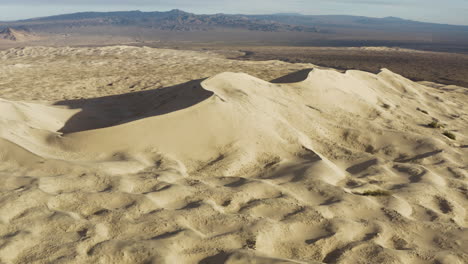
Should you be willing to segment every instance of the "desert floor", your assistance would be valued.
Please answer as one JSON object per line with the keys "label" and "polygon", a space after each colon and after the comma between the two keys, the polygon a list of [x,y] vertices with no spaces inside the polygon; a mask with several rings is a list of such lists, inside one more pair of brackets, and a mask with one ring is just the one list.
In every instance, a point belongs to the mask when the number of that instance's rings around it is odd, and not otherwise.
{"label": "desert floor", "polygon": [[468,262],[467,206],[468,202],[468,89],[459,86],[413,81],[384,68],[377,74],[355,70],[338,71],[304,63],[233,60],[213,51],[192,51],[117,46],[97,48],[54,48],[36,47],[9,49],[0,52],[0,263],[433,263],[448,264]]}
{"label": "desert floor", "polygon": [[[348,70],[360,70],[374,73],[378,73],[383,67],[414,81],[429,81],[449,85],[468,87],[468,53],[456,53],[456,49],[449,52],[439,52],[400,48],[396,47],[316,47],[252,45],[201,44],[161,43],[152,45],[156,47],[174,48],[190,50],[210,51],[233,59],[261,61],[270,60],[277,60],[294,63],[312,63],[318,66],[329,67],[343,71]],[[418,48],[424,49],[424,45]]]}

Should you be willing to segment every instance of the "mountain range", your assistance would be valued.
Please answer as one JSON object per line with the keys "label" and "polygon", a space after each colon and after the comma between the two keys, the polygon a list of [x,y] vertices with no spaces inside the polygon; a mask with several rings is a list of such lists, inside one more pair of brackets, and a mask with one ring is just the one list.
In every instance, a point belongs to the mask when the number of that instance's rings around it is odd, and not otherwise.
{"label": "mountain range", "polygon": [[257,18],[253,16],[217,14],[211,15],[198,15],[175,9],[167,12],[148,12],[134,11],[112,12],[88,12],[68,14],[39,18],[30,19],[14,22],[14,24],[26,25],[32,28],[41,29],[60,26],[67,27],[118,26],[136,26],[171,31],[205,31],[223,28],[243,29],[253,31],[267,31],[271,32],[284,31],[313,32],[317,31],[313,25],[295,25],[269,19]]}
{"label": "mountain range", "polygon": [[408,20],[395,17],[375,18],[359,16],[341,15],[304,15],[293,13],[285,13],[266,15],[221,14],[203,15],[190,13],[177,9],[165,12],[121,11],[117,12],[85,12],[59,15],[0,23],[0,27],[8,25],[27,27],[40,30],[52,27],[81,27],[104,26],[138,26],[170,31],[204,31],[225,28],[243,29],[253,31],[268,31],[272,32],[285,31],[308,32],[329,32],[334,28],[353,28],[396,31],[417,31],[424,32],[438,30],[447,30],[468,32],[468,26],[463,26],[429,23]]}
{"label": "mountain range", "polygon": [[[165,12],[121,11],[117,12],[85,12],[5,22],[0,22],[0,31],[10,30],[23,31],[27,34],[33,33],[42,37],[43,45],[49,45],[43,41],[64,45],[103,45],[135,42],[154,43],[170,42],[213,43],[233,44],[237,43],[248,44],[260,43],[264,45],[339,46],[394,46],[432,50],[442,50],[468,52],[468,26],[447,25],[414,21],[395,17],[376,18],[345,15],[304,15],[293,13],[285,13],[265,15],[225,14],[195,14],[176,9]],[[12,34],[4,34],[7,41],[16,41]]]}

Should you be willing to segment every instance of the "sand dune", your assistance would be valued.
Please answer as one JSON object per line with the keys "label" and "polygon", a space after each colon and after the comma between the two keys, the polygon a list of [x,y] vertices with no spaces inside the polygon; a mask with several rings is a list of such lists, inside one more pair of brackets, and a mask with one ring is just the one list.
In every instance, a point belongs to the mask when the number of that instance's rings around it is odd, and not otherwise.
{"label": "sand dune", "polygon": [[[271,82],[243,73],[223,72],[206,79],[194,80],[170,87],[96,98],[44,103],[0,100],[0,222],[0,262],[11,263],[463,263],[468,262],[467,203],[468,125],[467,110],[468,89],[460,87],[414,82],[384,69],[378,74],[356,71],[338,72],[334,70],[314,68],[291,73]],[[262,68],[291,67],[287,63],[234,62],[207,54],[130,48],[119,54],[150,52],[165,54],[182,61],[191,53],[201,64],[205,58],[227,67],[243,67],[261,72]],[[78,53],[105,52],[106,48],[77,50]],[[432,128],[425,126],[435,120],[445,128]],[[454,141],[443,134],[447,130],[457,137]],[[3,59],[21,61],[11,54],[14,50]],[[0,92],[14,98],[12,90]]]}

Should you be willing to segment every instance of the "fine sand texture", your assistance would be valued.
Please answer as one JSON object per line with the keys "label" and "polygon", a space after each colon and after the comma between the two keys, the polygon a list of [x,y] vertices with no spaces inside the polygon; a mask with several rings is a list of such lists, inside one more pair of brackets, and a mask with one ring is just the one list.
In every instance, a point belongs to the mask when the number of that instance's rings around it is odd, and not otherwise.
{"label": "fine sand texture", "polygon": [[460,264],[468,262],[467,204],[468,148],[468,88],[425,82],[416,83],[385,69],[376,74],[353,70],[344,73],[307,64],[293,64],[277,61],[262,62],[229,60],[209,52],[184,51],[129,47],[85,48],[35,48],[0,51],[0,137],[0,263],[421,263]]}

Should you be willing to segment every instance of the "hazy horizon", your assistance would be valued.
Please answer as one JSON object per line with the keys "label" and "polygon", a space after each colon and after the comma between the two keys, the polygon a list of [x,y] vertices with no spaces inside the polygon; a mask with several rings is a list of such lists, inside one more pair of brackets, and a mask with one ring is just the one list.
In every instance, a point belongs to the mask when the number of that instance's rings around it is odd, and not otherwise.
{"label": "hazy horizon", "polygon": [[166,11],[174,9],[178,9],[197,14],[213,14],[217,13],[234,14],[263,14],[286,13],[299,13],[305,15],[349,15],[373,17],[387,17],[392,16],[416,21],[458,25],[468,25],[468,4],[462,0],[451,0],[443,2],[432,0],[427,1],[417,0],[404,1],[400,0],[379,0],[373,1],[361,0],[357,1],[341,0],[326,1],[322,0],[313,1],[295,0],[279,1],[274,3],[264,0],[239,0],[234,3],[223,0],[219,1],[205,0],[194,2],[186,0],[160,1],[140,0],[136,1],[122,0],[104,0],[96,1],[84,0],[80,1],[74,0],[59,1],[55,0],[44,1],[22,0],[0,0],[0,21],[9,21],[56,15],[80,12],[104,12],[137,10],[144,11]]}

